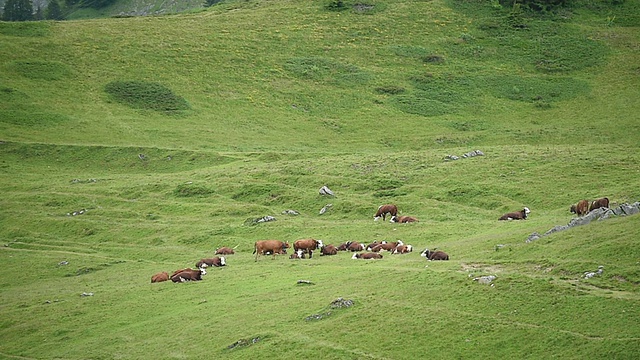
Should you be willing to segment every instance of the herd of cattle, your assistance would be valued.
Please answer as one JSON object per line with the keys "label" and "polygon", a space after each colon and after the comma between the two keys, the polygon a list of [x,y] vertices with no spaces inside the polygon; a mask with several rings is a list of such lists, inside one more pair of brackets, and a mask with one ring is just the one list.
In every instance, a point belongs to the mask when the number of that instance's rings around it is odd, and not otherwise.
{"label": "herd of cattle", "polygon": [[[354,253],[351,259],[383,259],[382,251],[393,254],[405,254],[413,251],[413,246],[404,244],[401,240],[395,242],[375,241],[367,245],[354,241],[345,242],[336,247],[331,244],[324,244],[322,240],[310,239],[298,239],[293,244],[294,252],[290,255],[290,259],[311,259],[314,251],[319,250],[321,256],[337,255],[339,251],[350,251]],[[202,259],[195,264],[196,269],[188,268],[176,270],[170,275],[166,272],[161,272],[152,276],[151,282],[161,282],[170,280],[174,282],[181,282],[202,280],[202,275],[206,274],[206,267],[219,267],[227,265],[225,255],[234,255],[234,249],[226,247],[216,249],[215,255],[223,255]],[[260,255],[271,255],[274,260],[276,255],[284,255],[290,247],[289,243],[278,240],[261,240],[254,243],[255,262]],[[419,221],[415,218],[410,216],[398,216],[398,207],[393,204],[387,204],[379,207],[374,217],[374,222],[382,218],[384,222],[389,214],[390,222],[405,223]],[[593,201],[581,200],[576,204],[570,207],[570,212],[582,216],[593,210],[603,207],[608,208],[609,204],[609,199],[605,197]],[[530,212],[529,208],[525,207],[521,210],[504,214],[497,220],[526,220]],[[449,260],[449,255],[443,251],[425,249],[420,254],[428,260]]]}

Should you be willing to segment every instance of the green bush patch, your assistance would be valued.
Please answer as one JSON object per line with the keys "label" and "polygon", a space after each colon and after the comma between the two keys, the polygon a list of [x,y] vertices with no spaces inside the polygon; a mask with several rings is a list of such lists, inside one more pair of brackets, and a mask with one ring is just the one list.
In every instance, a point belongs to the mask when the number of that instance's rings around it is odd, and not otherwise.
{"label": "green bush patch", "polygon": [[184,184],[180,184],[174,189],[173,194],[178,197],[191,197],[206,196],[211,194],[215,191],[209,188],[204,186],[191,183]]}
{"label": "green bush patch", "polygon": [[105,91],[116,101],[134,108],[152,110],[166,112],[171,112],[185,110],[191,108],[185,99],[173,93],[170,89],[159,83],[142,81],[115,81],[105,85]]}
{"label": "green bush patch", "polygon": [[10,66],[19,74],[27,78],[37,80],[59,80],[67,78],[72,74],[71,70],[64,64],[56,62],[40,61],[17,61]]}
{"label": "green bush patch", "polygon": [[532,102],[542,102],[546,103],[570,99],[589,92],[590,88],[589,84],[584,81],[566,77],[546,77],[534,76],[530,77],[516,76],[505,76],[486,77],[486,89],[495,96],[519,101]]}

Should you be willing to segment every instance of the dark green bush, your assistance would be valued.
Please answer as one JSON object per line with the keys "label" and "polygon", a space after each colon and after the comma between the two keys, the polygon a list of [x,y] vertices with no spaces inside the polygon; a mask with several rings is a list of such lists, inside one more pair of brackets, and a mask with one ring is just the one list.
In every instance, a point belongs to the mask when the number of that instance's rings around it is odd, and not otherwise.
{"label": "dark green bush", "polygon": [[189,110],[189,105],[185,99],[173,93],[170,89],[159,83],[142,81],[115,81],[105,85],[105,91],[114,99],[119,102],[134,108],[146,109],[167,112],[185,110]]}

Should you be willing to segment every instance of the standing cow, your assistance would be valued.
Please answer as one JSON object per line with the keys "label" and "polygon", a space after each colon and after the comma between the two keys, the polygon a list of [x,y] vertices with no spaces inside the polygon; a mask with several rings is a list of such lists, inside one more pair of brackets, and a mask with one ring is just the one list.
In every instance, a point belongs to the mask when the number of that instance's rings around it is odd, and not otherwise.
{"label": "standing cow", "polygon": [[570,212],[573,213],[578,214],[576,215],[581,216],[587,214],[589,206],[589,202],[586,200],[581,200],[576,204],[571,206],[570,208]]}
{"label": "standing cow", "polygon": [[609,199],[606,197],[604,197],[593,201],[590,206],[589,208],[589,212],[599,208],[608,208],[609,206]]}
{"label": "standing cow", "polygon": [[323,245],[322,240],[308,239],[299,239],[294,242],[294,251],[297,252],[299,251],[308,252],[310,260],[312,258],[312,254],[314,250],[322,248]]}
{"label": "standing cow", "polygon": [[398,210],[396,205],[392,204],[385,204],[387,205],[382,205],[378,208],[376,213],[374,216],[374,221],[378,221],[381,216],[385,222],[386,218],[387,213],[388,214],[392,217],[397,216]]}
{"label": "standing cow", "polygon": [[254,247],[255,261],[257,261],[259,255],[265,255],[270,252],[275,260],[275,254],[282,254],[286,253],[286,249],[289,248],[288,242],[283,242],[279,240],[261,240],[255,242]]}

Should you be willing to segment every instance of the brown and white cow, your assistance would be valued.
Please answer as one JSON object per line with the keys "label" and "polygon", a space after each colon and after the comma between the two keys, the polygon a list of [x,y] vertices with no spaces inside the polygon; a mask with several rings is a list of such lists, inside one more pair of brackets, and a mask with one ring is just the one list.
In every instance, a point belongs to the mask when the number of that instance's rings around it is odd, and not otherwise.
{"label": "brown and white cow", "polygon": [[169,280],[169,276],[167,272],[161,272],[152,276],[151,281],[151,283],[155,283],[160,282],[167,281]]}
{"label": "brown and white cow", "polygon": [[366,250],[369,251],[378,245],[382,244],[376,240],[376,241],[373,242],[366,246]]}
{"label": "brown and white cow", "polygon": [[255,261],[257,261],[259,255],[265,255],[270,252],[275,260],[275,254],[282,254],[286,253],[286,249],[289,248],[288,242],[283,242],[279,240],[261,240],[255,242],[254,247]]}
{"label": "brown and white cow", "polygon": [[382,205],[378,208],[376,213],[374,216],[374,221],[378,221],[381,216],[383,219],[383,221],[386,220],[386,215],[388,214],[392,217],[397,216],[398,210],[396,205],[392,204],[385,204],[387,205]]}
{"label": "brown and white cow", "polygon": [[196,267],[200,268],[213,267],[217,267],[226,266],[226,261],[225,257],[216,257],[212,258],[204,258],[200,260],[200,261],[196,263]]}
{"label": "brown and white cow", "polygon": [[338,251],[347,251],[347,250],[349,246],[352,242],[350,241],[348,242],[347,242],[340,244],[337,248]]}
{"label": "brown and white cow", "polygon": [[299,250],[290,255],[289,259],[305,259],[305,252],[304,254],[303,250]]}
{"label": "brown and white cow", "polygon": [[502,215],[498,220],[526,220],[530,211],[527,207],[524,207],[524,209],[517,212],[513,212]]}
{"label": "brown and white cow", "polygon": [[310,239],[299,239],[294,242],[294,251],[297,252],[300,250],[309,254],[309,258],[312,259],[312,254],[314,250],[322,248],[323,245],[322,240],[317,240],[309,238]]}
{"label": "brown and white cow", "polygon": [[354,253],[354,256],[353,254],[352,259],[367,259],[365,260],[374,259],[382,259],[383,257],[381,254],[377,253],[370,252],[368,253]]}
{"label": "brown and white cow", "polygon": [[413,249],[411,245],[398,245],[398,246],[394,248],[391,252],[393,254],[403,254],[407,253],[412,252]]}
{"label": "brown and white cow", "polygon": [[206,272],[203,268],[196,270],[188,268],[189,269],[183,269],[178,271],[173,275],[171,276],[171,280],[175,283],[179,282],[196,281],[202,280],[202,275],[206,274]]}
{"label": "brown and white cow", "polygon": [[353,252],[365,250],[365,245],[355,241],[353,242],[352,242],[348,245],[347,250]]}
{"label": "brown and white cow", "polygon": [[589,208],[589,212],[599,208],[608,208],[609,206],[609,199],[606,197],[604,197],[593,201],[590,205]]}
{"label": "brown and white cow", "polygon": [[337,255],[337,248],[333,245],[330,244],[326,245],[321,248],[321,256],[336,255]]}
{"label": "brown and white cow", "polygon": [[449,255],[444,252],[440,250],[436,250],[432,251],[428,249],[425,249],[420,255],[426,258],[430,261],[435,260],[449,260]]}
{"label": "brown and white cow", "polygon": [[577,214],[579,217],[588,213],[589,203],[587,200],[581,200],[576,204],[571,206],[570,208],[570,212],[573,213]]}
{"label": "brown and white cow", "polygon": [[215,254],[216,255],[230,255],[235,253],[234,250],[234,249],[227,247],[223,247],[216,249]]}
{"label": "brown and white cow", "polygon": [[390,221],[392,222],[401,223],[407,223],[416,222],[420,221],[416,218],[411,216],[392,216]]}
{"label": "brown and white cow", "polygon": [[398,242],[388,242],[384,241],[379,245],[375,247],[371,250],[377,252],[383,250],[392,252],[397,246],[404,245],[404,243],[400,240],[396,241]]}

